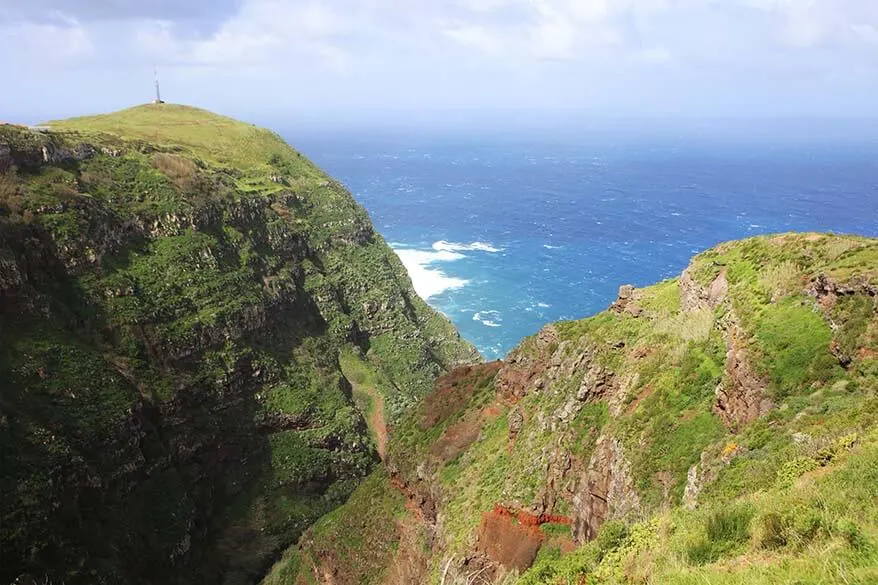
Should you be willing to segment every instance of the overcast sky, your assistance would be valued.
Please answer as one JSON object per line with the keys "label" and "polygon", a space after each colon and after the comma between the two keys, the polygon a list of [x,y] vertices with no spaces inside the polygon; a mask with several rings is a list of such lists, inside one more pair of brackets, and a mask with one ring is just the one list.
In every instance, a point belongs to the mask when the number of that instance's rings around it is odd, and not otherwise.
{"label": "overcast sky", "polygon": [[116,109],[151,99],[153,62],[158,66],[165,98],[171,101],[198,105],[226,113],[262,120],[334,117],[350,121],[390,118],[429,120],[487,115],[547,115],[568,112],[584,116],[676,117],[753,116],[878,117],[878,0],[143,0],[0,0],[0,119],[33,120]]}

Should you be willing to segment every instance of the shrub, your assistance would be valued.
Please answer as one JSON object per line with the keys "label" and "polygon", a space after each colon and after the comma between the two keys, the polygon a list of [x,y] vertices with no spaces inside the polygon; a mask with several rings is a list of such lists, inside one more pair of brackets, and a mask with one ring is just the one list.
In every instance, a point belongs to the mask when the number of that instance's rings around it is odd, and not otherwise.
{"label": "shrub", "polygon": [[778,485],[785,487],[792,485],[796,479],[806,473],[815,469],[820,465],[812,457],[803,457],[797,457],[785,463],[778,471]]}
{"label": "shrub", "polygon": [[623,545],[628,537],[629,533],[627,525],[623,522],[618,520],[613,520],[605,523],[601,528],[595,540],[597,546],[600,552],[601,558],[608,552],[616,549]]}
{"label": "shrub", "polygon": [[0,173],[0,210],[4,208],[8,209],[11,214],[18,214],[21,210],[21,202],[22,196],[21,189],[12,170],[7,173]]}
{"label": "shrub", "polygon": [[737,506],[726,509],[717,510],[709,514],[705,523],[703,536],[691,544],[687,551],[687,558],[691,563],[700,565],[713,562],[728,552],[746,542],[750,539],[750,524],[754,511],[748,506]]}
{"label": "shrub", "polygon": [[851,520],[842,518],[836,524],[835,531],[847,542],[850,547],[858,551],[864,551],[870,548],[871,544],[868,539],[864,534],[860,526]]}
{"label": "shrub", "polygon": [[791,546],[801,547],[806,545],[822,534],[828,533],[826,522],[820,510],[810,506],[800,505],[783,512],[769,512],[763,515],[758,519],[754,533],[754,542],[762,549],[776,549]]}
{"label": "shrub", "polygon": [[760,277],[760,284],[767,295],[774,301],[795,291],[798,284],[800,289],[799,274],[799,268],[792,262],[787,260],[777,265],[773,265],[765,268]]}
{"label": "shrub", "polygon": [[707,535],[709,540],[713,542],[732,542],[736,543],[746,541],[749,537],[749,524],[753,514],[752,509],[745,507],[739,507],[726,510],[720,510],[713,513],[709,516],[706,526]]}
{"label": "shrub", "polygon": [[189,159],[179,156],[167,153],[156,153],[151,160],[154,167],[165,175],[182,191],[189,191],[195,185],[198,174],[196,165]]}
{"label": "shrub", "polygon": [[757,522],[754,534],[754,538],[758,547],[766,549],[776,549],[785,546],[787,542],[784,518],[778,513],[772,511],[761,516]]}

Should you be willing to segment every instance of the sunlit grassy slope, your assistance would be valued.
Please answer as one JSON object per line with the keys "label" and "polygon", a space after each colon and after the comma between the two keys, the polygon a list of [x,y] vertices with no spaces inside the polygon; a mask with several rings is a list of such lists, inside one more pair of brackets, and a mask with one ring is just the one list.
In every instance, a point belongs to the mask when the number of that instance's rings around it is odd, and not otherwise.
{"label": "sunlit grassy slope", "polygon": [[267,167],[272,160],[289,163],[296,158],[300,159],[302,170],[313,167],[298,155],[282,138],[272,131],[194,107],[169,104],[146,104],[108,114],[81,117],[49,122],[47,126],[60,130],[71,130],[83,133],[107,133],[130,139],[142,140],[154,145],[188,149],[195,155],[213,162],[240,168]]}
{"label": "sunlit grassy slope", "polygon": [[[695,257],[684,276],[632,291],[629,309],[614,308],[588,318],[558,323],[523,341],[491,378],[483,370],[457,371],[439,381],[433,393],[393,429],[386,460],[394,482],[374,476],[368,494],[359,493],[313,527],[298,549],[289,551],[265,584],[311,583],[308,576],[336,568],[346,584],[402,585],[408,581],[392,578],[397,567],[420,566],[421,582],[467,585],[481,582],[508,585],[686,584],[721,585],[878,584],[878,239],[815,233],[772,235],[722,244]],[[437,521],[421,523],[426,537],[409,547],[405,522],[393,533],[368,516],[368,501],[393,502],[400,485],[428,517],[435,508]],[[718,407],[719,395],[741,393],[741,378],[749,377],[769,406],[745,417],[741,401],[725,410]],[[492,524],[497,506],[546,517],[528,536],[513,525]],[[578,534],[567,524],[595,521],[587,497],[606,498],[609,514],[595,522],[597,534]],[[512,565],[498,542],[511,550],[522,543],[540,546],[530,569]],[[389,539],[399,551],[376,543],[352,562],[330,556],[327,551],[359,551],[361,540]],[[621,463],[607,463],[606,440],[614,440]],[[614,478],[615,491],[601,492],[601,472]],[[740,416],[733,425],[724,415],[733,410]]]}

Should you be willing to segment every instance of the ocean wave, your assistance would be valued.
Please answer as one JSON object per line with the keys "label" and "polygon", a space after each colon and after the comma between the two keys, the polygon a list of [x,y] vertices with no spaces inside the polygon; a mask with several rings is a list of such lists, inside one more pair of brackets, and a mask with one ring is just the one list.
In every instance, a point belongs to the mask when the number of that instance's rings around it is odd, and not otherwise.
{"label": "ocean wave", "polygon": [[543,244],[543,248],[547,249],[548,250],[562,249],[564,247],[562,246],[558,246],[547,244]]}
{"label": "ocean wave", "polygon": [[394,250],[407,270],[415,290],[419,296],[426,300],[447,291],[462,288],[468,284],[467,280],[446,275],[443,271],[430,266],[436,262],[449,262],[461,259],[464,255],[450,251],[429,251],[398,248]]}
{"label": "ocean wave", "polygon": [[504,248],[498,248],[489,243],[477,241],[467,244],[441,240],[433,243],[432,248],[437,251],[459,252],[464,251],[480,251],[490,253],[502,252]]}
{"label": "ocean wave", "polygon": [[499,327],[503,326],[498,322],[502,320],[498,311],[486,310],[488,311],[480,311],[475,313],[472,318],[475,321],[479,322],[488,327]]}

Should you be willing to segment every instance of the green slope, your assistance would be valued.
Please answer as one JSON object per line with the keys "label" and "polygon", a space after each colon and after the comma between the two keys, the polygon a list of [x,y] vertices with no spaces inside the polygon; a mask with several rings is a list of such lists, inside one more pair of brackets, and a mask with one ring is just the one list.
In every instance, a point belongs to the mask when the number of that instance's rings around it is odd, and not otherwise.
{"label": "green slope", "polygon": [[[46,126],[61,131],[74,131],[84,133],[107,133],[129,140],[140,140],[161,148],[185,149],[197,156],[209,159],[215,163],[243,169],[260,168],[267,169],[272,157],[277,157],[287,162],[299,158],[298,154],[275,133],[269,130],[189,106],[166,104],[147,104],[108,114],[75,118],[49,122]],[[317,174],[315,168],[303,160],[300,166],[300,174]]]}
{"label": "green slope", "polygon": [[[878,241],[861,237],[790,233],[724,244],[697,256],[682,277],[639,290],[623,289],[612,308],[591,318],[554,324],[521,343],[501,365],[459,370],[440,380],[434,392],[393,430],[387,463],[392,482],[377,473],[370,484],[372,496],[381,485],[388,503],[401,492],[409,504],[396,507],[395,530],[378,537],[389,519],[364,519],[366,507],[357,491],[347,504],[316,524],[273,572],[266,583],[329,583],[319,576],[332,574],[335,585],[362,583],[402,584],[400,567],[419,577],[414,582],[535,584],[632,583],[878,583],[878,281]],[[394,543],[390,548],[373,545],[369,557],[350,564],[331,552],[349,549],[365,535]]]}
{"label": "green slope", "polygon": [[348,192],[269,131],[189,107],[150,104],[110,115],[54,122],[46,133],[13,126],[0,127],[0,520],[0,581],[9,582],[24,574],[52,583],[253,583],[310,523],[342,502],[378,461],[374,442],[339,362],[339,355],[353,356],[376,374],[388,425],[429,390],[436,375],[479,358],[448,322],[417,297],[403,267]]}

